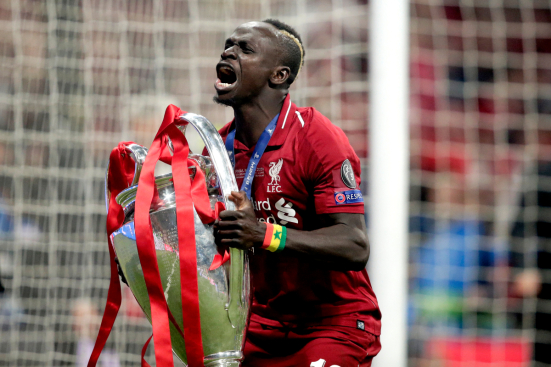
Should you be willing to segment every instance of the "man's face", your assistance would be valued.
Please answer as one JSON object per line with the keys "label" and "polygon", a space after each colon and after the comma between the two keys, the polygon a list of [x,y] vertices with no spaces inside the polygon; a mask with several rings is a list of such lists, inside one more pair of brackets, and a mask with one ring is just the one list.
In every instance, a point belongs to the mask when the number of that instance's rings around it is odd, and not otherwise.
{"label": "man's face", "polygon": [[269,24],[260,22],[252,22],[240,25],[226,41],[220,62],[216,65],[217,79],[214,86],[217,94],[214,98],[216,102],[230,106],[240,105],[249,101],[258,95],[262,89],[266,87],[274,69],[279,64],[279,48],[275,28]]}

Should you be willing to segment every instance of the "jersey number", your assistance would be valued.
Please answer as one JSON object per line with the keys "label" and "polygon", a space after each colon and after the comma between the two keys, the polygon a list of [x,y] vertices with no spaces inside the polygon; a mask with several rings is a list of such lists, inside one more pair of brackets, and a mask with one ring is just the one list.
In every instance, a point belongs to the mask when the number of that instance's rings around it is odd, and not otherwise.
{"label": "jersey number", "polygon": [[[315,362],[312,362],[310,365],[310,367],[324,367],[326,363],[327,362],[323,359],[321,359]],[[329,366],[331,367],[339,367],[341,366],[335,365]]]}

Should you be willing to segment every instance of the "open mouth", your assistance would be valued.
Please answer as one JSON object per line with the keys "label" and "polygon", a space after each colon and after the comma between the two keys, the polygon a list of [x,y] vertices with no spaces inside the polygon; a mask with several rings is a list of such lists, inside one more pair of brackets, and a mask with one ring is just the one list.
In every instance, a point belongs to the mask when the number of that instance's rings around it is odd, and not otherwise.
{"label": "open mouth", "polygon": [[215,86],[217,90],[222,91],[228,90],[235,85],[237,81],[237,77],[234,71],[230,66],[222,65],[217,68],[217,80]]}

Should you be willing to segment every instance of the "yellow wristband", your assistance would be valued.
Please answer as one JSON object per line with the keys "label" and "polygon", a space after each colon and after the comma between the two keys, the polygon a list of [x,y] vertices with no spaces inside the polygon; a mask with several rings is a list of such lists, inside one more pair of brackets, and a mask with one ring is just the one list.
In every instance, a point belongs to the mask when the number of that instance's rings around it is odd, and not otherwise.
{"label": "yellow wristband", "polygon": [[270,245],[265,249],[272,252],[277,252],[282,251],[285,246],[286,238],[286,231],[287,233],[286,227],[285,227],[278,225],[273,225],[273,230],[272,237],[270,243]]}

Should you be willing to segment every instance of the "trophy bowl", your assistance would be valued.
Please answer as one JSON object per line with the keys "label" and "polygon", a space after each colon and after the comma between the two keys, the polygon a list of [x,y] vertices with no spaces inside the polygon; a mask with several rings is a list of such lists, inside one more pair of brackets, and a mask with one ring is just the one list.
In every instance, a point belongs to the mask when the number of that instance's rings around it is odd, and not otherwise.
{"label": "trophy bowl", "polygon": [[[194,216],[200,319],[205,366],[239,366],[243,358],[243,348],[250,307],[250,279],[247,254],[241,250],[230,248],[230,260],[214,270],[208,270],[218,250],[215,244],[212,224],[203,223],[194,208]],[[175,193],[171,173],[156,177],[155,181],[158,193],[151,204],[150,216],[156,255],[165,297],[169,309],[179,328],[170,321],[170,331],[173,351],[182,362],[187,365],[186,349],[182,331],[184,306],[182,309],[177,223],[176,218]],[[189,158],[195,160],[199,169],[203,170],[212,208],[219,201],[224,203],[226,208],[231,210],[235,208],[234,204],[226,199],[231,191],[238,191],[232,167],[226,152],[222,139],[212,124],[203,116],[187,113],[181,117],[195,127],[204,141],[211,157],[191,154]],[[124,224],[112,234],[112,242],[122,271],[133,294],[151,323],[151,312],[148,294],[137,250],[134,223],[134,214],[135,202],[138,185],[133,185],[120,193],[116,198],[117,203],[123,207],[125,216]],[[138,176],[148,150],[136,144],[131,144],[126,148],[136,163],[136,173]],[[192,180],[195,176],[192,170],[190,174]],[[135,176],[133,184],[139,182]]]}

